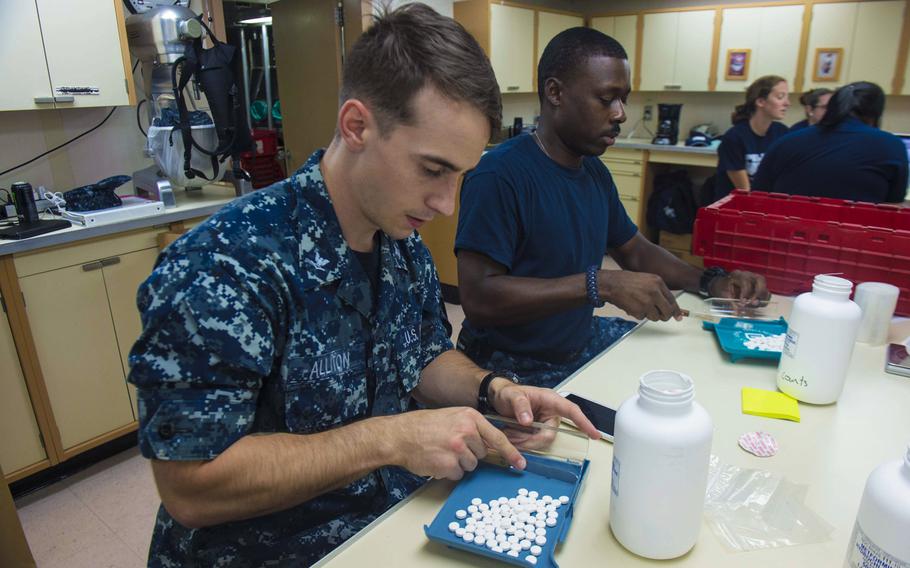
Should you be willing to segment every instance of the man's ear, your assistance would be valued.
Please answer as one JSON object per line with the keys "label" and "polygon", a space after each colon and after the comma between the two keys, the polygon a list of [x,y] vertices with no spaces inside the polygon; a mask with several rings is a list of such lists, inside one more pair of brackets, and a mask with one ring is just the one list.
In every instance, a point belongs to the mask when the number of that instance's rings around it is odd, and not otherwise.
{"label": "man's ear", "polygon": [[549,104],[558,108],[561,104],[561,100],[564,88],[564,84],[558,79],[554,77],[550,77],[545,80],[544,87],[544,95]]}
{"label": "man's ear", "polygon": [[357,99],[349,99],[344,102],[339,110],[337,127],[340,138],[351,151],[358,152],[364,148],[365,141],[371,137],[377,126],[373,115],[363,102]]}

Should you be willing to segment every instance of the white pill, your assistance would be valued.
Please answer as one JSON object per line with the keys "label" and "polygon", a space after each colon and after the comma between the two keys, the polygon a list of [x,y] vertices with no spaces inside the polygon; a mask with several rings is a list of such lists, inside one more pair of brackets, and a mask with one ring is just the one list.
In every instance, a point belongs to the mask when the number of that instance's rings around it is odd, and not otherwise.
{"label": "white pill", "polygon": [[467,512],[464,510],[457,510],[455,514],[456,518],[461,519],[465,519],[467,516]]}
{"label": "white pill", "polygon": [[568,496],[567,496],[564,495],[559,497],[559,500],[561,504],[568,504],[570,499]]}
{"label": "white pill", "polygon": [[475,506],[476,506],[482,503],[482,501],[480,498],[476,497],[472,499],[471,500],[471,504]]}
{"label": "white pill", "polygon": [[472,517],[470,517],[466,519],[466,525],[471,526],[476,524],[477,522],[477,520]]}
{"label": "white pill", "polygon": [[534,545],[530,547],[530,551],[532,555],[538,556],[542,553],[542,549],[540,546]]}
{"label": "white pill", "polygon": [[519,542],[521,546],[522,550],[529,550],[531,546],[531,542],[527,539],[524,539]]}
{"label": "white pill", "polygon": [[518,490],[518,494],[524,496],[525,496],[529,494],[529,491],[525,488],[519,488]]}
{"label": "white pill", "polygon": [[510,556],[517,558],[519,557],[519,552],[515,550],[510,550],[506,553]]}
{"label": "white pill", "polygon": [[537,520],[534,524],[535,528],[543,528],[545,525],[545,521],[541,520]]}
{"label": "white pill", "polygon": [[484,503],[480,503],[477,507],[479,511],[486,511],[490,510],[490,506],[488,504]]}
{"label": "white pill", "polygon": [[493,548],[497,547],[497,544],[495,540],[491,539],[486,539],[486,547],[492,550]]}
{"label": "white pill", "polygon": [[495,506],[499,507],[499,502],[495,499],[491,500],[486,504],[492,509]]}
{"label": "white pill", "polygon": [[472,532],[468,532],[466,531],[463,535],[462,537],[464,541],[469,542],[473,542],[475,536]]}
{"label": "white pill", "polygon": [[554,510],[559,508],[563,505],[562,504],[560,501],[556,500],[554,500],[551,504]]}
{"label": "white pill", "polygon": [[513,509],[517,507],[518,505],[519,504],[517,499],[511,498],[513,499],[509,499],[508,504]]}
{"label": "white pill", "polygon": [[497,499],[497,502],[501,505],[508,503],[509,499],[503,496]]}
{"label": "white pill", "polygon": [[454,531],[457,537],[463,537],[466,531],[465,530],[465,529],[459,527]]}
{"label": "white pill", "polygon": [[476,535],[474,538],[473,542],[476,544],[480,545],[484,545],[486,542],[485,536],[481,535]]}
{"label": "white pill", "polygon": [[550,518],[558,518],[559,516],[558,512],[554,511],[551,511],[547,513],[547,517]]}
{"label": "white pill", "polygon": [[478,512],[473,512],[475,513],[471,513],[471,517],[477,520],[479,520],[483,518],[483,516],[482,514]]}
{"label": "white pill", "polygon": [[472,504],[473,505],[468,506],[467,508],[467,512],[472,514],[478,512],[478,510],[477,506]]}
{"label": "white pill", "polygon": [[544,495],[541,499],[542,502],[546,504],[547,503],[551,502],[553,499],[550,495]]}
{"label": "white pill", "polygon": [[544,528],[537,528],[535,531],[535,536],[545,536],[546,532],[546,529]]}
{"label": "white pill", "polygon": [[449,523],[448,528],[451,532],[455,532],[459,527],[460,525],[456,522],[453,522]]}
{"label": "white pill", "polygon": [[529,491],[528,494],[527,494],[530,499],[537,499],[539,495],[540,494],[536,491]]}
{"label": "white pill", "polygon": [[500,543],[507,543],[507,535],[503,534],[500,534],[496,536],[496,541]]}
{"label": "white pill", "polygon": [[530,555],[525,556],[525,561],[532,565],[536,565],[537,561],[537,560],[536,556]]}
{"label": "white pill", "polygon": [[552,517],[546,521],[546,525],[549,527],[555,527],[557,523],[557,519]]}
{"label": "white pill", "polygon": [[547,540],[545,536],[541,535],[540,535],[536,537],[534,541],[536,545],[542,546],[546,544]]}

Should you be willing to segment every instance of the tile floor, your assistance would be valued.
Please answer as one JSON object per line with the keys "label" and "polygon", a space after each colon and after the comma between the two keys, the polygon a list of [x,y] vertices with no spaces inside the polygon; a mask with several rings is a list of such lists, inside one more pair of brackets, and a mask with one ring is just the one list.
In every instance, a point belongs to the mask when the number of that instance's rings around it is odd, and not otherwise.
{"label": "tile floor", "polygon": [[[16,500],[19,515],[35,560],[40,568],[129,568],[145,566],[155,516],[160,503],[148,462],[133,448],[94,465],[70,478]],[[448,316],[453,326],[453,338],[457,338],[464,316],[460,305],[446,304]],[[619,315],[615,308],[597,309],[598,315]]]}

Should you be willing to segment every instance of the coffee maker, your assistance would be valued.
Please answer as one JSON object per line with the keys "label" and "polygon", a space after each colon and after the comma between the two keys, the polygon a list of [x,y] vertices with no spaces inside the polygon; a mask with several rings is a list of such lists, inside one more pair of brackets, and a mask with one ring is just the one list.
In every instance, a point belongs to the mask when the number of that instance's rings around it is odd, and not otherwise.
{"label": "coffee maker", "polygon": [[663,145],[676,145],[678,140],[679,121],[680,117],[682,104],[658,104],[658,118],[657,135],[652,139],[652,144]]}

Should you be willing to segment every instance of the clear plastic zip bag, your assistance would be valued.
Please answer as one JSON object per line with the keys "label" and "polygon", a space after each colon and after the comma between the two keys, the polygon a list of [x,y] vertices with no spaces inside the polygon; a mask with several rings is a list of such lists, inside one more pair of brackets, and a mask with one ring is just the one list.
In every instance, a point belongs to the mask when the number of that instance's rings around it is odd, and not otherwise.
{"label": "clear plastic zip bag", "polygon": [[716,456],[712,455],[705,504],[705,517],[712,530],[726,548],[734,552],[738,552],[824,542],[829,540],[834,528],[804,503],[808,490],[808,486],[787,481],[782,475],[760,470],[742,468],[722,463]]}

